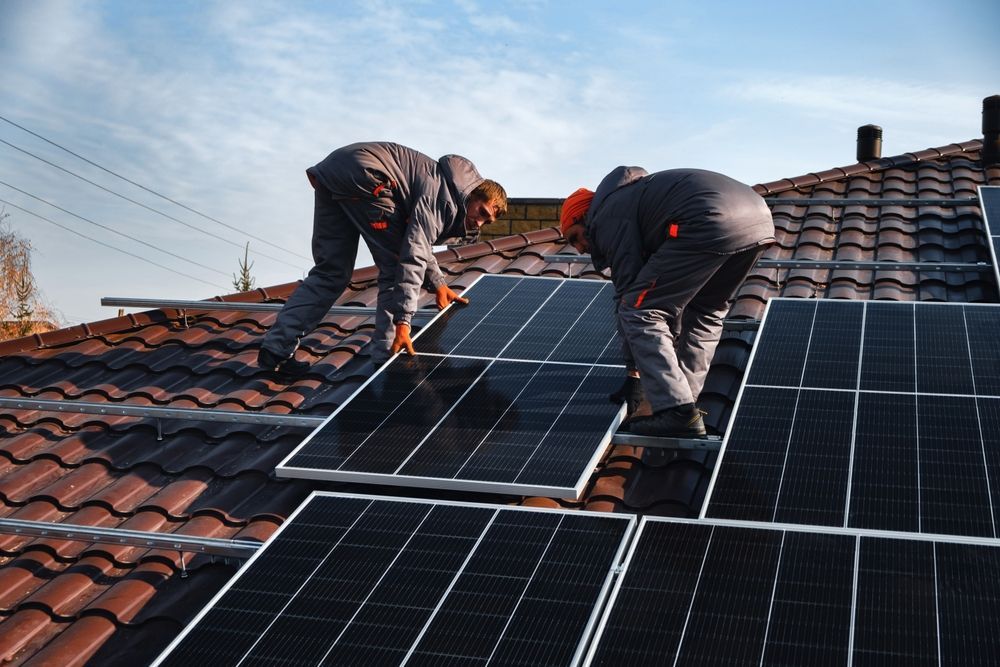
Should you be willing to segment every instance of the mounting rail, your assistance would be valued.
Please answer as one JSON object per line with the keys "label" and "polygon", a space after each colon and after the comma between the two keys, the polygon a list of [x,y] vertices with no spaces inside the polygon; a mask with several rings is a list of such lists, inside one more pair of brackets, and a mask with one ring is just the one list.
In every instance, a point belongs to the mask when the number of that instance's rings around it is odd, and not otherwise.
{"label": "mounting rail", "polygon": [[[956,262],[934,262],[922,261],[916,262],[882,261],[822,260],[787,259],[759,259],[756,264],[756,268],[797,269],[866,270],[929,271],[961,271],[990,272],[994,269],[989,263],[981,262],[970,263]],[[587,264],[591,262],[590,255],[572,254],[549,254],[543,256],[543,260],[549,263]]]}
{"label": "mounting rail", "polygon": [[979,206],[978,198],[951,198],[931,199],[911,198],[903,199],[881,198],[794,198],[782,197],[770,198],[764,197],[764,201],[770,205],[795,205],[810,206],[814,205],[835,206],[870,206],[874,207],[893,206],[913,207],[920,206],[939,206],[944,207],[969,206]]}
{"label": "mounting rail", "polygon": [[0,533],[67,540],[125,545],[192,553],[199,553],[247,558],[253,554],[261,545],[256,542],[241,540],[231,540],[114,528],[105,528],[72,524],[0,518]]}
{"label": "mounting rail", "polygon": [[70,399],[61,400],[1,397],[0,406],[10,409],[31,410],[46,412],[94,414],[106,416],[124,416],[145,418],[256,424],[313,428],[318,426],[327,418],[323,416],[284,415],[254,412],[177,408],[128,404],[78,401]]}
{"label": "mounting rail", "polygon": [[709,436],[705,438],[690,439],[643,436],[619,432],[612,436],[611,444],[616,445],[681,450],[710,451],[720,451],[722,440],[720,436]]}
{"label": "mounting rail", "polygon": [[[101,306],[132,307],[155,309],[168,309],[200,311],[266,312],[279,312],[284,304],[280,303],[180,300],[133,298],[129,297],[101,297]],[[378,309],[371,307],[335,306],[329,310],[329,314],[348,316],[374,316]],[[433,317],[437,311],[416,311],[413,317]]]}

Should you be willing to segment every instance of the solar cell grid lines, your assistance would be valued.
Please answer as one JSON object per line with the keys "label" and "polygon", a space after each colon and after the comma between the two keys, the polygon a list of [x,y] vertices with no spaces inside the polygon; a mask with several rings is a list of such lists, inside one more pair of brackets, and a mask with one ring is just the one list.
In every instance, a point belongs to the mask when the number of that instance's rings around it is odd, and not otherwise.
{"label": "solar cell grid lines", "polygon": [[577,665],[635,524],[635,518],[617,515],[315,493],[241,570],[166,650],[156,664],[276,665],[421,665],[426,664]]}
{"label": "solar cell grid lines", "polygon": [[728,665],[991,665],[1000,653],[1000,542],[994,539],[956,543],[926,538],[898,539],[862,531],[784,527],[708,520],[694,521],[644,518],[587,657],[588,666]]}
{"label": "solar cell grid lines", "polygon": [[469,305],[449,308],[414,337],[417,357],[397,356],[371,378],[276,468],[279,476],[496,493],[578,497],[622,416],[622,407],[607,398],[621,381],[623,366],[609,363],[619,354],[609,284],[603,282],[493,276],[482,276],[467,290]]}
{"label": "solar cell grid lines", "polygon": [[710,487],[702,516],[711,518],[848,527],[904,532],[997,537],[1000,507],[1000,347],[995,342],[1000,326],[1000,307],[994,305],[868,302],[775,299],[770,302]]}
{"label": "solar cell grid lines", "polygon": [[994,269],[994,277],[999,290],[1000,288],[1000,264],[997,263],[1000,256],[1000,186],[979,186],[978,191],[984,223],[985,231],[990,239],[989,248]]}
{"label": "solar cell grid lines", "polygon": [[607,281],[572,280],[550,278],[483,275],[465,293],[471,301],[467,306],[450,308],[432,321],[413,338],[417,353],[571,363],[623,365],[613,311],[613,286]]}

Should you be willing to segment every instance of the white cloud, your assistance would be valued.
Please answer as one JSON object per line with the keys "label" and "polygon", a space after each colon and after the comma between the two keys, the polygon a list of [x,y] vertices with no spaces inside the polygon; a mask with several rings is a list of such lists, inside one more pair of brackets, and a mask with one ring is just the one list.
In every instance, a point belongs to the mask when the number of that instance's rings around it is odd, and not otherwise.
{"label": "white cloud", "polygon": [[[580,177],[599,178],[607,168],[584,157],[610,140],[615,128],[634,119],[628,93],[608,71],[576,65],[571,78],[531,55],[495,48],[481,22],[511,34],[521,28],[468,6],[475,16],[423,17],[418,6],[387,6],[373,13],[360,6],[322,15],[288,10],[284,4],[217,3],[200,16],[174,18],[198,26],[198,34],[178,39],[179,27],[146,19],[114,31],[93,6],[77,11],[73,3],[54,3],[32,10],[20,5],[19,25],[30,34],[44,35],[53,23],[73,38],[61,44],[72,56],[61,63],[44,57],[45,48],[26,56],[42,86],[18,86],[8,113],[33,129],[110,168],[205,213],[308,257],[312,196],[302,171],[340,145],[360,140],[396,140],[435,156],[453,152],[467,155],[488,176],[501,181],[512,196],[553,196],[577,186]],[[61,306],[68,312],[88,311],[100,296],[122,292],[119,276],[133,275],[126,289],[136,296],[202,297],[208,288],[81,241],[68,244],[63,233],[47,229],[39,243],[38,272],[48,292],[77,295],[88,288],[69,278],[87,265],[94,294],[87,305]],[[239,250],[108,196],[32,164],[32,189],[102,223],[112,224],[203,263],[235,270]],[[85,166],[52,148],[52,159],[174,216],[240,242],[237,235]],[[254,270],[260,286],[297,280],[310,264],[253,241],[250,247],[300,264],[298,271],[257,256]],[[178,265],[143,248],[136,251],[158,262]],[[15,143],[26,139],[9,127],[2,136]],[[127,248],[127,240],[108,241]],[[362,250],[359,265],[369,261]]]}
{"label": "white cloud", "polygon": [[[519,34],[527,32],[528,28],[521,22],[513,19],[508,15],[497,12],[484,11],[479,4],[470,0],[456,0],[456,5],[465,13],[470,24],[486,35]],[[515,11],[514,15],[522,15],[522,11]],[[519,10],[525,9],[518,7]]]}
{"label": "white cloud", "polygon": [[935,82],[923,83],[862,77],[838,76],[799,77],[778,80],[745,81],[728,87],[726,91],[746,101],[799,110],[818,119],[842,123],[846,121],[878,124],[890,131],[893,125],[918,127],[917,134],[947,134],[954,141],[956,131],[969,127],[969,120],[981,107],[982,91]]}
{"label": "white cloud", "polygon": [[[679,10],[653,24],[636,14],[594,30],[595,13],[570,13],[536,0],[499,4],[465,0],[455,3],[356,3],[218,2],[212,4],[0,0],[0,79],[5,96],[3,114],[112,169],[223,221],[308,256],[313,196],[302,171],[338,146],[361,140],[396,140],[434,156],[462,153],[515,196],[559,197],[582,185],[594,186],[616,164],[638,164],[652,170],[681,166],[712,167],[750,181],[773,179],[851,162],[853,128],[870,121],[885,126],[887,150],[903,151],[974,137],[967,128],[978,123],[981,91],[888,79],[788,73],[781,79],[743,73],[738,62],[724,68],[688,56],[700,25],[678,28],[687,20]],[[99,296],[130,290],[134,296],[201,297],[210,289],[66,236],[30,220],[38,235],[36,273],[65,312],[109,314],[93,306]],[[0,146],[0,168],[24,187],[66,207],[232,272],[241,251],[117,200]],[[112,178],[0,122],[0,138],[25,146],[139,200],[243,244],[239,236]],[[298,279],[310,264],[252,241],[251,248],[291,260],[295,269],[258,256],[253,270],[261,286]]]}
{"label": "white cloud", "polygon": [[19,66],[37,66],[48,63],[53,71],[63,64],[71,64],[79,55],[79,46],[93,43],[98,30],[93,3],[85,0],[5,0],[0,6],[0,52],[4,56],[6,70],[15,63]]}

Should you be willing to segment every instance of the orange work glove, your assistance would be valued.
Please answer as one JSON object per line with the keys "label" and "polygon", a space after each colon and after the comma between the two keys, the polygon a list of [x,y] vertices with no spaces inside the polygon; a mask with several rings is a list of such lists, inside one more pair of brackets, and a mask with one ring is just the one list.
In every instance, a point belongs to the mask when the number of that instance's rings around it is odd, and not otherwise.
{"label": "orange work glove", "polygon": [[415,351],[410,336],[410,325],[405,323],[398,323],[395,328],[395,335],[390,350],[392,355],[404,349],[409,356],[415,356]]}
{"label": "orange work glove", "polygon": [[469,303],[468,298],[462,297],[457,294],[446,285],[442,284],[436,288],[436,304],[439,310],[442,310],[450,304],[450,303],[455,302],[461,305],[465,305]]}

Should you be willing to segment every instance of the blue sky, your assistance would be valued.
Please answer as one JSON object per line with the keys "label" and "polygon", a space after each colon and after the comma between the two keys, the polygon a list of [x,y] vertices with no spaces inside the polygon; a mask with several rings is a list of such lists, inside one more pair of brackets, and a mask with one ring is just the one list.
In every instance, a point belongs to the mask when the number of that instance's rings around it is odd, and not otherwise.
{"label": "blue sky", "polygon": [[[0,115],[127,178],[278,248],[184,210],[86,163],[1,120],[0,147],[0,180],[75,214],[138,239],[126,239],[0,184],[0,198],[161,266],[109,249],[7,205],[8,223],[34,244],[33,270],[45,297],[69,324],[113,317],[116,311],[98,305],[102,295],[194,300],[231,292],[231,276],[248,239],[258,287],[286,283],[308,272],[312,195],[303,171],[338,146],[362,140],[396,140],[433,156],[463,154],[516,197],[562,197],[581,185],[593,187],[616,164],[634,164],[653,170],[687,166],[718,170],[751,184],[852,164],[857,127],[871,122],[884,128],[883,156],[981,138],[981,98],[1000,93],[999,3],[989,0],[812,3],[790,2],[404,1],[377,5],[366,2],[0,0]],[[126,202],[39,160],[45,159],[167,215]],[[359,267],[371,261],[362,251]]]}

